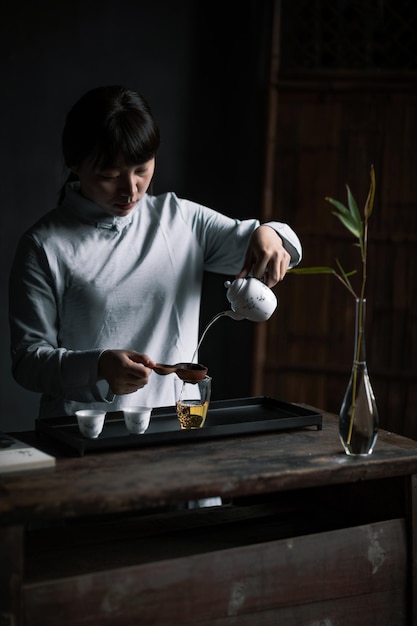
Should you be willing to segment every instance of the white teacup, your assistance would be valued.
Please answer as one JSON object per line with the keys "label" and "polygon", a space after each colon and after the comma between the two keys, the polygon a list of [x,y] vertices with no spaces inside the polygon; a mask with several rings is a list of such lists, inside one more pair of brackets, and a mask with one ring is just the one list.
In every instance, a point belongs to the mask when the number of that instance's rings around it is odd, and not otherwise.
{"label": "white teacup", "polygon": [[152,409],[148,407],[142,406],[133,406],[131,407],[126,407],[122,409],[124,416],[125,424],[128,431],[133,434],[143,434],[147,429],[149,425]]}
{"label": "white teacup", "polygon": [[106,412],[101,410],[83,409],[75,412],[79,429],[84,436],[88,438],[97,438],[103,430]]}

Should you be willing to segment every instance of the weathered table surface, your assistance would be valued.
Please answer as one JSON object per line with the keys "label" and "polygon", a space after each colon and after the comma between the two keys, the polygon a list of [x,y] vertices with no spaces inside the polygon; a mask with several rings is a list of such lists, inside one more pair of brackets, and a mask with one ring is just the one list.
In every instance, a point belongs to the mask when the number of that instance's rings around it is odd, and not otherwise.
{"label": "weathered table surface", "polygon": [[87,515],[101,513],[113,513],[167,505],[182,501],[219,495],[225,498],[376,479],[382,477],[411,475],[417,472],[417,442],[386,431],[380,431],[374,453],[367,457],[349,457],[343,451],[339,440],[337,420],[333,415],[323,413],[323,429],[309,428],[281,433],[237,437],[194,443],[108,452],[72,458],[58,458],[55,469],[51,470],[0,476],[0,524]]}
{"label": "weathered table surface", "polygon": [[[312,427],[286,432],[262,434],[74,456],[62,451],[53,469],[0,475],[0,623],[9,626],[53,626],[57,623],[88,626],[141,624],[242,626],[282,624],[301,626],[309,624],[404,626],[417,623],[417,442],[381,430],[372,456],[355,458],[346,456],[339,442],[337,417],[323,412],[323,430]],[[232,504],[194,518],[189,511],[172,514],[182,502],[219,495]],[[296,511],[287,519],[287,503]]]}

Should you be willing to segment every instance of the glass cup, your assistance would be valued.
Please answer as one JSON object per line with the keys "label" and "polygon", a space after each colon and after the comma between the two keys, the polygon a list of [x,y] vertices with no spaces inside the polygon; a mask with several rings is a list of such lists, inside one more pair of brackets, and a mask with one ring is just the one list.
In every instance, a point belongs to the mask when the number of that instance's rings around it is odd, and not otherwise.
{"label": "glass cup", "polygon": [[211,393],[211,377],[207,376],[202,380],[195,383],[184,382],[178,379],[176,383],[178,392],[177,391],[176,412],[182,430],[202,428],[205,424]]}

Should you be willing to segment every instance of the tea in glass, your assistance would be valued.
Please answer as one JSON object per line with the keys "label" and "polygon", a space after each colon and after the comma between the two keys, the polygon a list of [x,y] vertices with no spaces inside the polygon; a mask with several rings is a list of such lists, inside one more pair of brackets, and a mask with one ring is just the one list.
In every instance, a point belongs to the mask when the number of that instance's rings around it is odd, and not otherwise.
{"label": "tea in glass", "polygon": [[202,380],[195,383],[184,382],[179,385],[180,391],[179,397],[176,403],[176,413],[182,430],[194,429],[203,427],[205,423],[207,415],[211,392],[211,378],[207,376]]}

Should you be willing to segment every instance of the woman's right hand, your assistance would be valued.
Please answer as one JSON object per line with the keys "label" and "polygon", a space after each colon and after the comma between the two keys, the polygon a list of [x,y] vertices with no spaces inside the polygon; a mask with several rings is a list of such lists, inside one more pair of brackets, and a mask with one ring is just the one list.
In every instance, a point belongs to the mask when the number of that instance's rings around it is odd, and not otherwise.
{"label": "woman's right hand", "polygon": [[147,355],[131,350],[106,350],[99,356],[98,367],[98,380],[106,380],[114,394],[121,395],[132,393],[142,388],[148,383],[148,379],[152,370],[151,368],[157,364]]}

